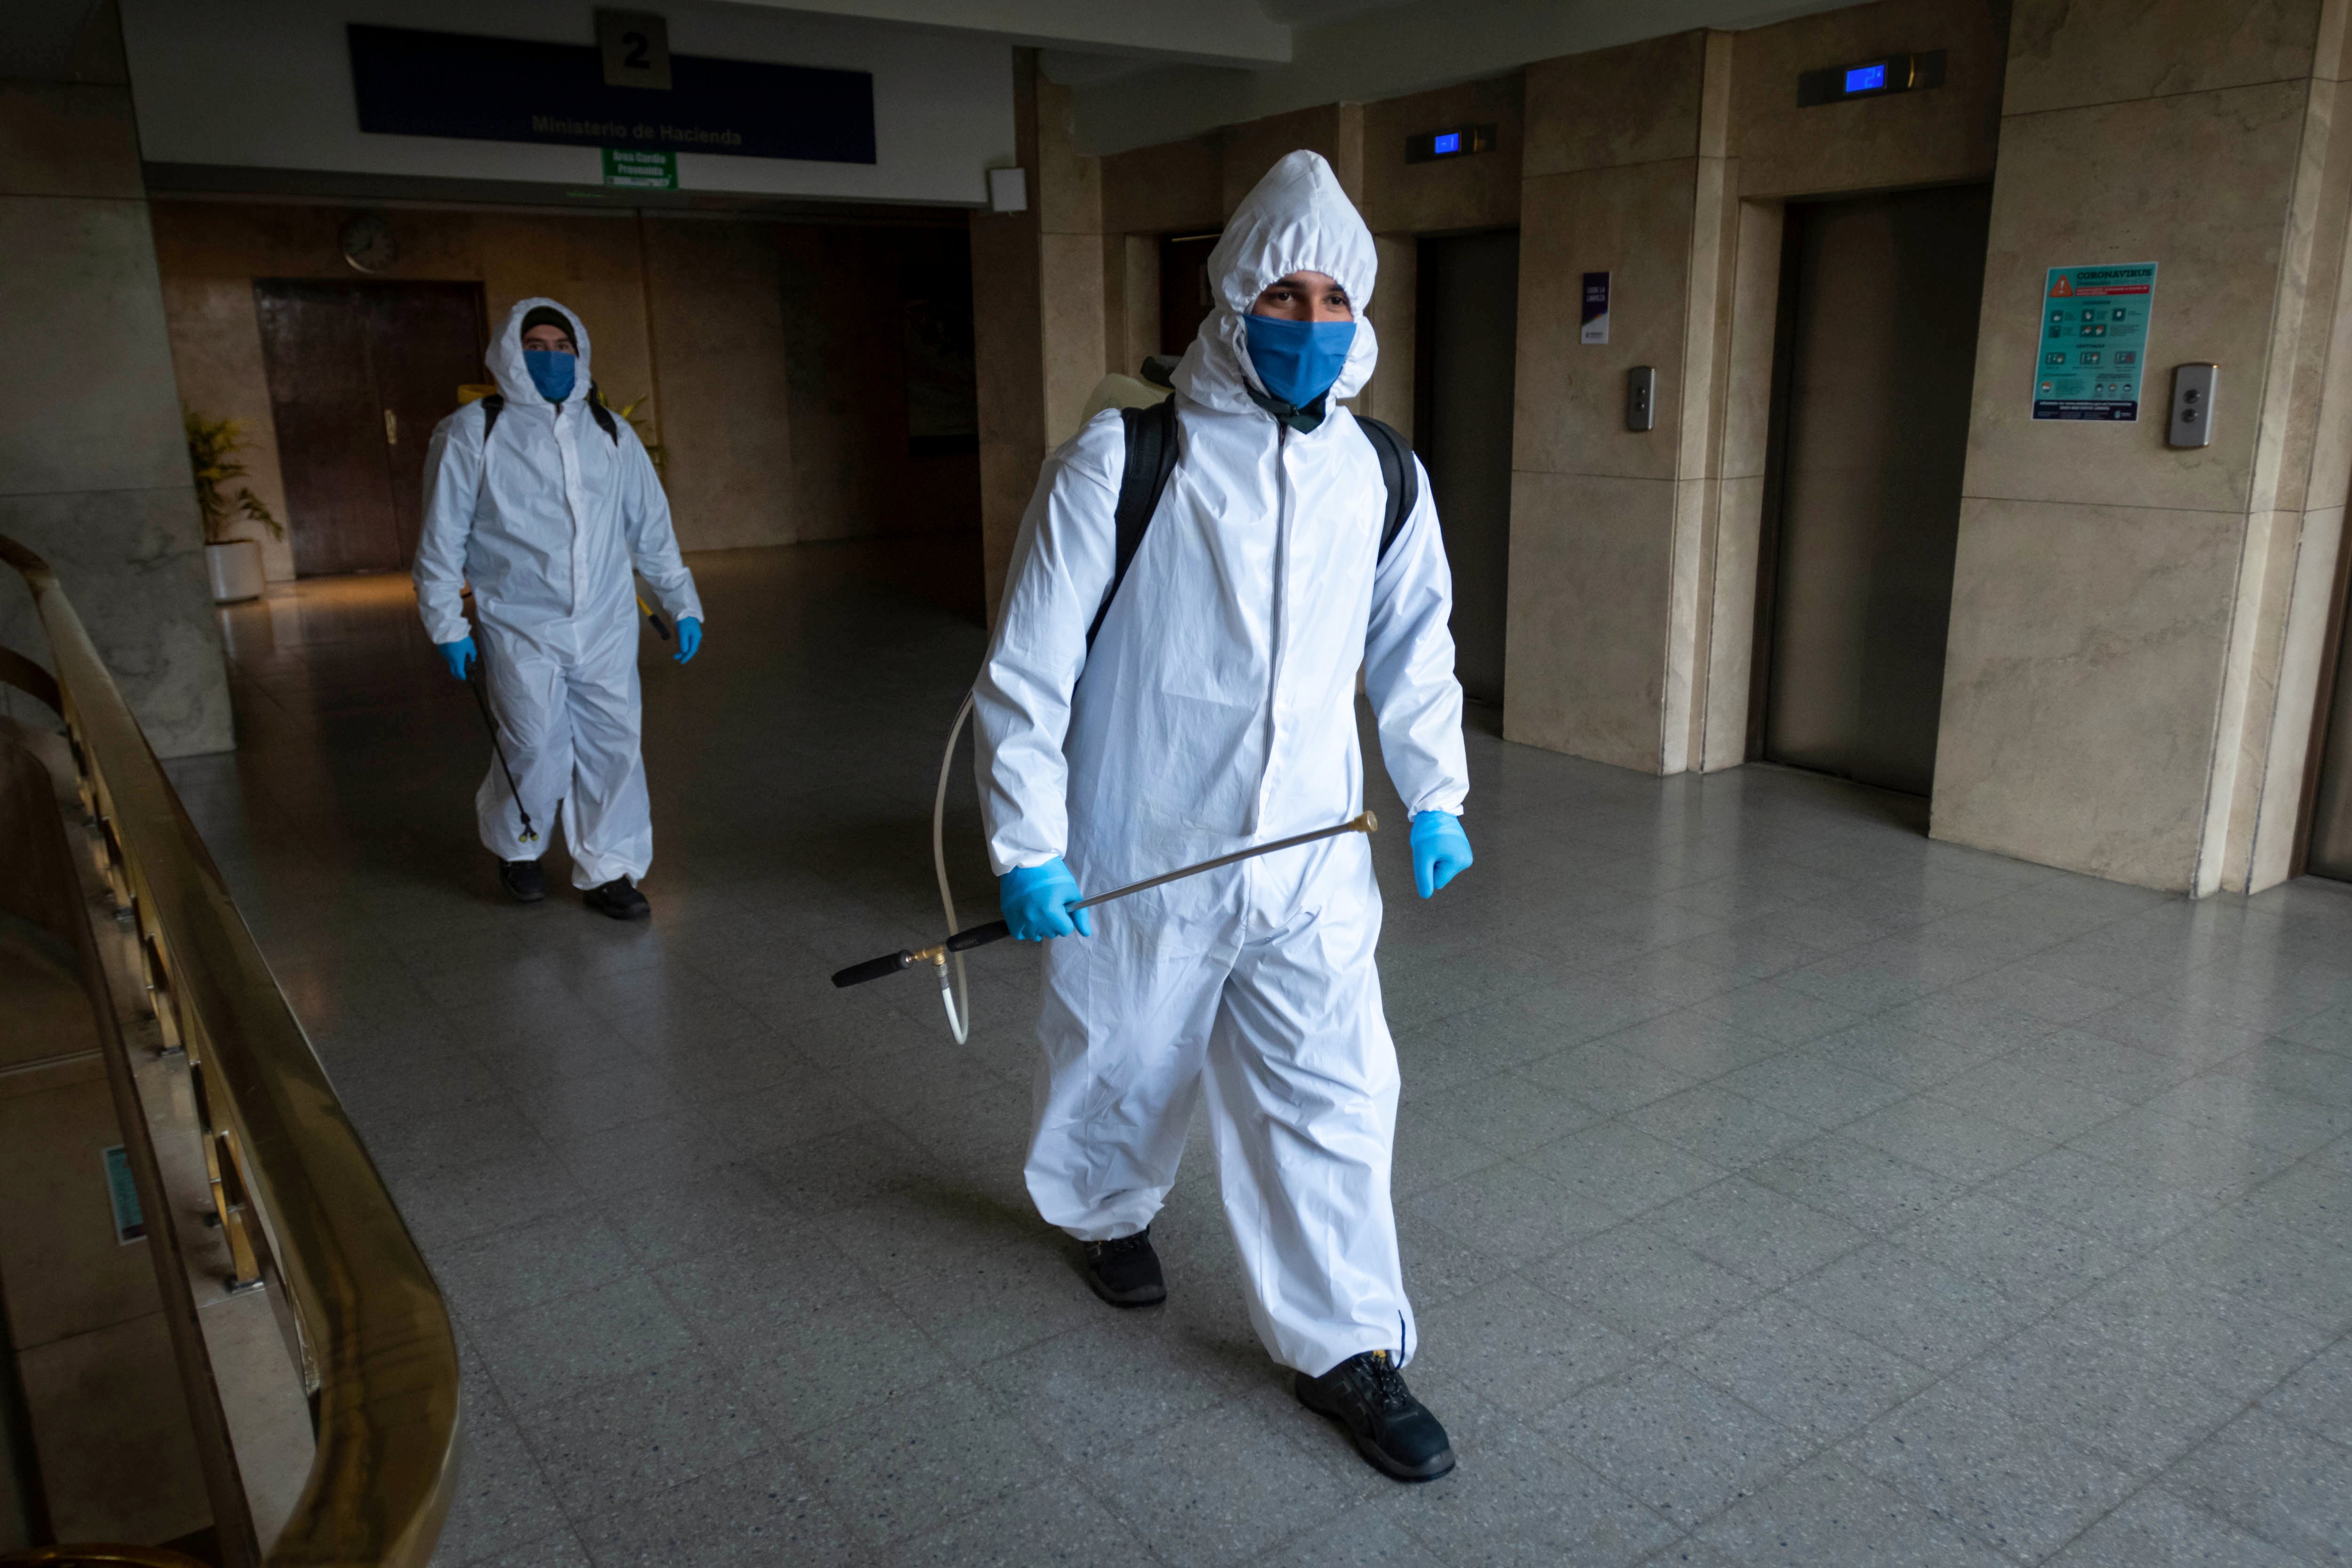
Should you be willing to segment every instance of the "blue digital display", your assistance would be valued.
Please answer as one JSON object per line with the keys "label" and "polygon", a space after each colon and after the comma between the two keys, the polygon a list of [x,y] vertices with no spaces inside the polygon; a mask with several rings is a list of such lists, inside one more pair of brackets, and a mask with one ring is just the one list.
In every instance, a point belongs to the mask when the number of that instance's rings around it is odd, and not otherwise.
{"label": "blue digital display", "polygon": [[1437,155],[1458,153],[1461,150],[1462,134],[1458,132],[1449,132],[1435,135],[1433,143],[1433,154]]}
{"label": "blue digital display", "polygon": [[1886,66],[1885,61],[1869,65],[1848,68],[1844,73],[1843,91],[1848,94],[1882,89],[1886,86]]}

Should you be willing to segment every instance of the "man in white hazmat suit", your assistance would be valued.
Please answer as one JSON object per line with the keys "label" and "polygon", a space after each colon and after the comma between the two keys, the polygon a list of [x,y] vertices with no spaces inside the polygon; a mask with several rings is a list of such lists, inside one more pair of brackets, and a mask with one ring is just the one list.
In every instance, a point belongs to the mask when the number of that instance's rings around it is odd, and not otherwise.
{"label": "man in white hazmat suit", "polygon": [[1178,460],[1124,579],[1115,584],[1116,510],[1128,456],[1120,415],[1101,414],[1050,458],[1017,541],[1003,609],[978,689],[979,777],[1004,911],[1016,937],[1046,938],[1037,1116],[1025,1179],[1042,1215],[1085,1244],[1090,1284],[1114,1305],[1149,1305],[1166,1295],[1148,1230],[1174,1178],[1190,1120],[1205,1091],[1227,1215],[1241,1255],[1255,1329],[1309,1407],[1344,1422],[1366,1459],[1398,1479],[1429,1479],[1454,1466],[1447,1435],[1398,1375],[1416,1342],[1402,1280],[1389,1185],[1399,1078],[1373,962],[1381,910],[1366,838],[1349,833],[1072,915],[1079,895],[1346,819],[1363,803],[1353,696],[1360,666],[1390,773],[1413,818],[1416,879],[1424,898],[1471,859],[1457,820],[1468,787],[1450,632],[1451,582],[1428,487],[1383,551],[1387,486],[1370,438],[1337,400],[1359,390],[1373,370],[1374,241],[1321,157],[1299,151],[1280,162],[1231,218],[1209,266],[1217,305],[1174,374]]}
{"label": "man in white hazmat suit", "polygon": [[[643,574],[677,626],[681,664],[699,647],[702,613],[691,575],[680,559],[665,495],[644,446],[629,425],[593,400],[589,335],[575,315],[553,300],[530,298],[514,306],[485,356],[500,393],[463,406],[436,426],[426,455],[425,514],[413,574],[426,631],[458,679],[478,658],[498,722],[498,750],[475,800],[481,843],[500,859],[500,883],[518,902],[543,899],[542,839],[524,837],[526,821],[552,825],[561,802],[575,884],[591,908],[619,920],[644,918],[650,907],[635,884],[650,867],[653,832],[642,752],[637,602],[631,567]],[[471,581],[483,646],[477,649],[461,605],[461,584]]]}

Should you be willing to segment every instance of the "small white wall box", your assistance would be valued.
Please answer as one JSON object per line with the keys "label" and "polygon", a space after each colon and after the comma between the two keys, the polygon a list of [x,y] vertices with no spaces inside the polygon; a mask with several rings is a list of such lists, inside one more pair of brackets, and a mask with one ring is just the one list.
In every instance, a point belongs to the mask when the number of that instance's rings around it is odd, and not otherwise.
{"label": "small white wall box", "polygon": [[987,170],[990,207],[992,212],[1002,214],[1024,212],[1028,205],[1024,168],[1015,167]]}

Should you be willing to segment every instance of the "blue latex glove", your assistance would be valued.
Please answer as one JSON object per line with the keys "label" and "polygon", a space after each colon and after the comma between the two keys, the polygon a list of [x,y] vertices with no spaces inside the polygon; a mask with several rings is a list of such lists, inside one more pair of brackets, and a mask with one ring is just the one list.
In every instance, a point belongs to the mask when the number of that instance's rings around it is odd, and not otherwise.
{"label": "blue latex glove", "polygon": [[689,661],[698,650],[701,640],[701,623],[697,617],[680,617],[676,624],[676,629],[678,650],[674,656],[675,661],[683,664]]}
{"label": "blue latex glove", "polygon": [[1412,816],[1410,836],[1415,883],[1420,897],[1426,899],[1475,862],[1471,847],[1455,815],[1432,809]]}
{"label": "blue latex glove", "polygon": [[1058,857],[1040,866],[1015,869],[1000,878],[1000,908],[1015,939],[1023,941],[1040,941],[1076,934],[1091,937],[1094,933],[1089,910],[1069,910],[1066,906],[1084,897],[1066,864]]}
{"label": "blue latex glove", "polygon": [[466,680],[469,665],[478,660],[478,655],[474,639],[469,636],[454,641],[436,645],[436,649],[443,658],[453,677],[461,680]]}

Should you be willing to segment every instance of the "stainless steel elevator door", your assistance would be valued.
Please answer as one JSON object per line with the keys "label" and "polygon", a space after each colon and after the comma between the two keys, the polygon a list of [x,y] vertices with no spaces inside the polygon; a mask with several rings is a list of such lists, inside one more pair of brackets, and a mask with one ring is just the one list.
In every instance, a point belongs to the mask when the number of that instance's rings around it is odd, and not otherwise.
{"label": "stainless steel elevator door", "polygon": [[2321,749],[2305,868],[2310,874],[2352,881],[2352,635],[2340,638],[2330,711]]}
{"label": "stainless steel elevator door", "polygon": [[1417,247],[1414,445],[1429,474],[1454,588],[1451,627],[1456,648],[1456,673],[1467,698],[1499,704],[1504,680],[1515,389],[1519,231],[1514,228],[1421,239]]}
{"label": "stainless steel elevator door", "polygon": [[1762,753],[1769,759],[1923,796],[1932,785],[1990,210],[1990,186],[1969,185],[1790,206],[1783,268],[1782,388],[1778,400],[1773,568]]}

